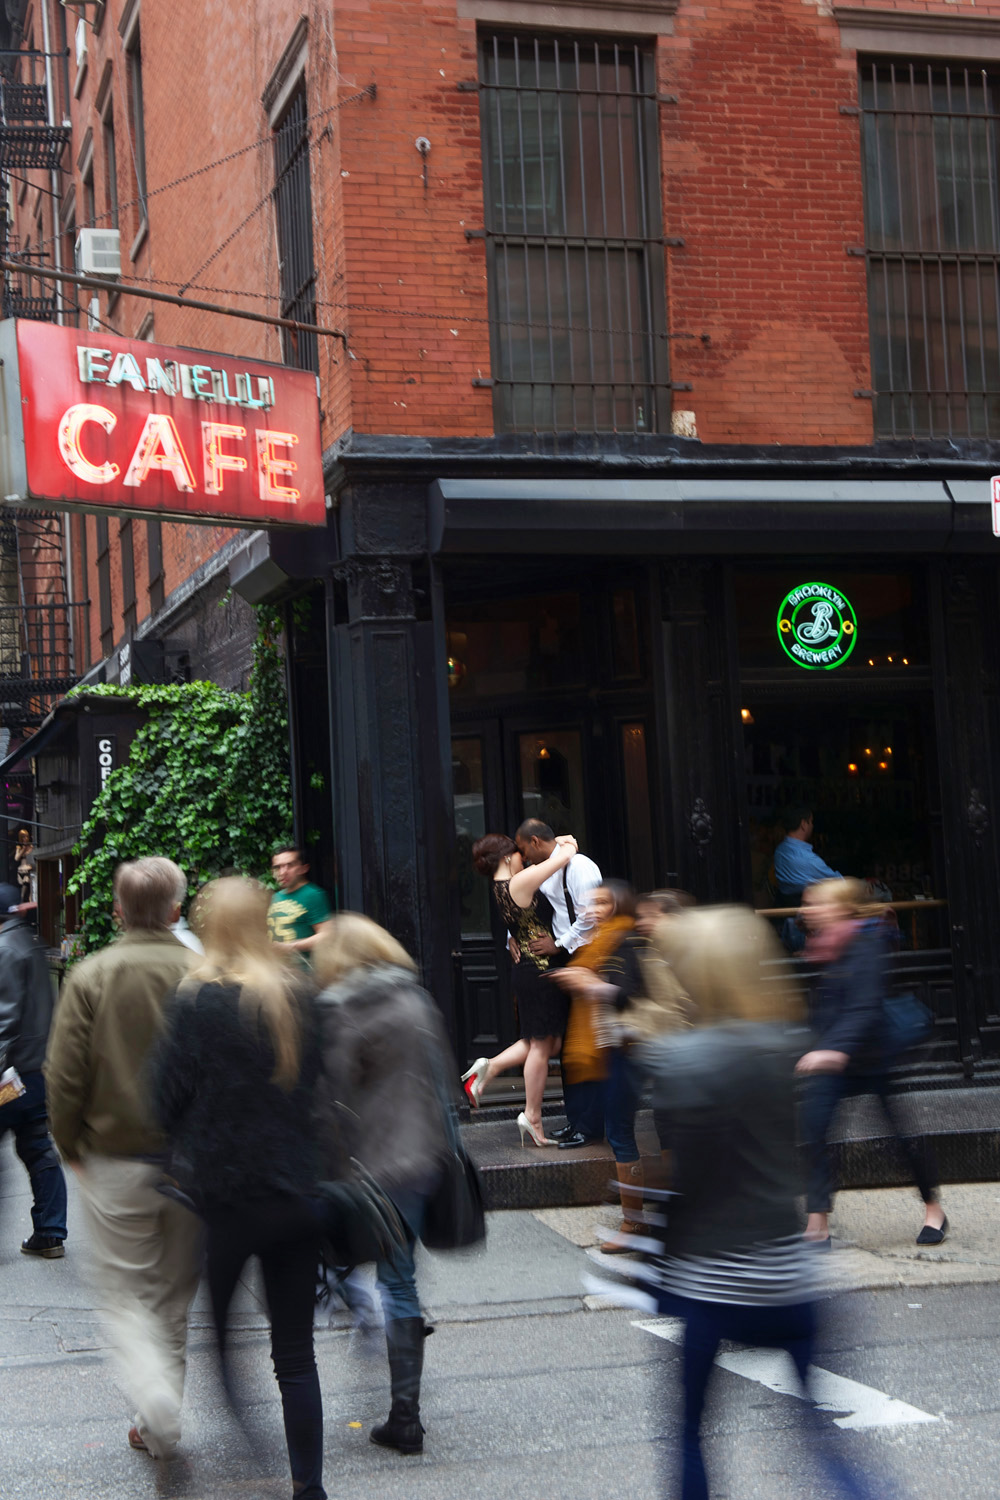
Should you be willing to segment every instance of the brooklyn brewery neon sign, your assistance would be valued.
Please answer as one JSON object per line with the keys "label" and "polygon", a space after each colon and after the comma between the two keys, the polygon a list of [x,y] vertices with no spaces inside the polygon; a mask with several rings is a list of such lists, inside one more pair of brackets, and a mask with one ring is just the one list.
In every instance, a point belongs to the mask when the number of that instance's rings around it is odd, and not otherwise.
{"label": "brooklyn brewery neon sign", "polygon": [[857,639],[857,620],[852,604],[840,591],[825,583],[813,582],[798,586],[785,596],[778,611],[777,620],[778,637],[785,652],[797,666],[806,669],[833,669],[843,664],[851,654]]}

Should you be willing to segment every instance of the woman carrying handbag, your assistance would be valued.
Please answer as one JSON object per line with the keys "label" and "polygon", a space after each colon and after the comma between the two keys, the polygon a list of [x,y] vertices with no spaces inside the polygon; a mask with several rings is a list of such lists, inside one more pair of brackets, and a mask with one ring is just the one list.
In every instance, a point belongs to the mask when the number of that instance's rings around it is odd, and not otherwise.
{"label": "woman carrying handbag", "polygon": [[422,1316],[415,1279],[414,1246],[422,1234],[428,1203],[434,1201],[454,1155],[454,1142],[438,1080],[449,1076],[450,1056],[438,1008],[418,983],[414,961],[391,935],[363,914],[343,913],[335,917],[314,953],[314,971],[323,989],[318,1001],[323,1073],[317,1092],[317,1112],[325,1178],[350,1177],[352,1159],[361,1163],[393,1202],[405,1229],[405,1243],[375,1265],[384,1314],[392,1398],[389,1418],[370,1432],[371,1441],[409,1455],[422,1452],[424,1430],[420,1421],[420,1391],[427,1327]]}
{"label": "woman carrying handbag", "polygon": [[800,916],[809,934],[803,957],[818,968],[810,988],[809,1009],[815,1043],[799,1061],[795,1071],[804,1078],[801,1119],[808,1164],[806,1240],[830,1248],[829,1217],[835,1188],[828,1138],[831,1122],[841,1099],[862,1094],[875,1094],[905,1157],[925,1206],[925,1220],[915,1240],[918,1245],[940,1245],[950,1227],[941,1205],[926,1147],[901,1132],[888,1084],[893,1014],[887,1007],[887,939],[885,926],[867,911],[864,884],[852,878],[817,882],[805,890]]}

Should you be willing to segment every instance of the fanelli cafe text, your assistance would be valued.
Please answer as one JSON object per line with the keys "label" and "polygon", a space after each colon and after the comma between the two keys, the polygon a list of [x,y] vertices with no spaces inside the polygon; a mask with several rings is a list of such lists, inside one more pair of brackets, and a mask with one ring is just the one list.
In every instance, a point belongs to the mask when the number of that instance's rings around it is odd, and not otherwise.
{"label": "fanelli cafe text", "polygon": [[316,379],[310,372],[217,354],[175,348],[37,322],[0,322],[0,397],[3,425],[0,459],[4,499],[21,502],[245,525],[324,525],[326,521]]}

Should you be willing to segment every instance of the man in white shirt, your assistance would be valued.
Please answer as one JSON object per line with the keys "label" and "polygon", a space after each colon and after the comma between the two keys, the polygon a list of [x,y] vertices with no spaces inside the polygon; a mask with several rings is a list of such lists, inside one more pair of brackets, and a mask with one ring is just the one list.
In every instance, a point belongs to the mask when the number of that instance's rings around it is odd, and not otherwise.
{"label": "man in white shirt", "polygon": [[[551,905],[553,934],[535,939],[530,946],[533,952],[551,957],[554,967],[561,967],[590,938],[592,923],[589,917],[589,895],[602,881],[601,871],[593,860],[580,852],[539,887]],[[549,1138],[558,1140],[560,1149],[569,1149],[604,1139],[604,1083],[594,1081],[569,1083],[563,1078],[563,1091],[568,1124],[561,1130],[548,1132]],[[556,847],[554,831],[540,819],[527,819],[517,829],[515,840],[525,864],[537,864],[548,858]]]}
{"label": "man in white shirt", "polygon": [[[552,907],[553,936],[536,939],[530,946],[534,953],[555,957],[559,966],[565,964],[575,951],[589,940],[592,925],[588,916],[589,893],[602,882],[601,871],[594,861],[579,851],[565,866],[547,879],[540,888]],[[556,847],[555,834],[548,825],[537,819],[526,819],[515,833],[515,841],[526,865],[541,863],[553,853]]]}

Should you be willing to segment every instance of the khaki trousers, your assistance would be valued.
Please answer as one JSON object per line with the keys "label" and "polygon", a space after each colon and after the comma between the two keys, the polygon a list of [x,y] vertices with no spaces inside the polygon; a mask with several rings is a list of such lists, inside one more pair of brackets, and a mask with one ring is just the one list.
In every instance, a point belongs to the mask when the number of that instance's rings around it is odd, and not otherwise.
{"label": "khaki trousers", "polygon": [[199,1281],[202,1225],[195,1215],[155,1190],[162,1173],[156,1166],[137,1160],[90,1155],[77,1175],[92,1247],[92,1272],[125,1392],[137,1408],[135,1426],[152,1454],[169,1458],[178,1444],[186,1358],[187,1314]]}

